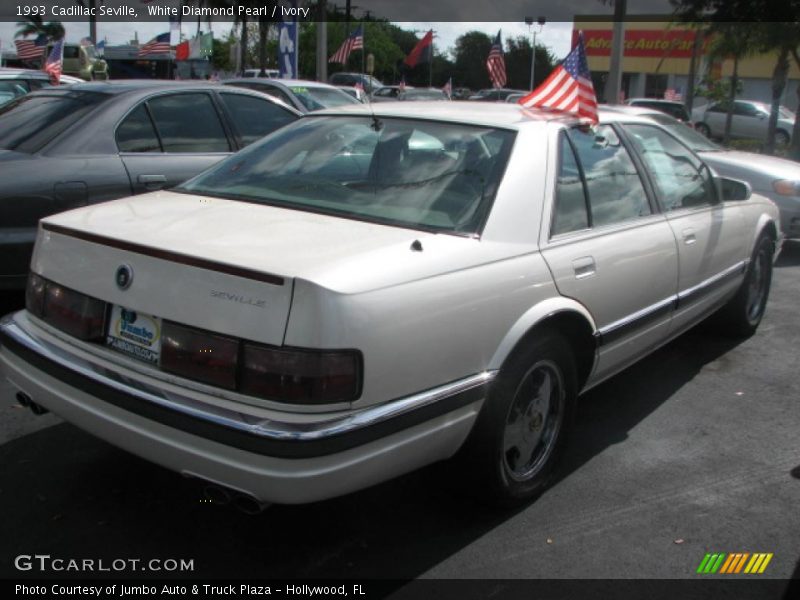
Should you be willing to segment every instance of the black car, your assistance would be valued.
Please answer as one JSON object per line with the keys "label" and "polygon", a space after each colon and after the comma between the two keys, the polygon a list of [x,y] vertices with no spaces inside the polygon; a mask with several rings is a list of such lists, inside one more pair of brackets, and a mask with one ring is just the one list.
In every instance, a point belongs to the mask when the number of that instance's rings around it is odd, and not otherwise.
{"label": "black car", "polygon": [[81,206],[174,186],[193,176],[227,156],[300,116],[299,112],[258,92],[208,83],[157,81],[92,82],[45,89],[20,97],[0,107],[0,289],[24,288],[38,221],[44,216]]}
{"label": "black car", "polygon": [[502,88],[489,88],[487,89],[479,90],[477,93],[469,97],[468,100],[473,101],[481,101],[504,102],[509,95],[519,93],[528,93],[521,90]]}

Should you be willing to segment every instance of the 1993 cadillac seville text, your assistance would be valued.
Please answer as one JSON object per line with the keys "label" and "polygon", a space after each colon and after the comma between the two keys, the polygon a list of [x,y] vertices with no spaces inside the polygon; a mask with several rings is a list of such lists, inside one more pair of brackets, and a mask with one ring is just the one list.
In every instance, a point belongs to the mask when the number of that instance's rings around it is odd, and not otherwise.
{"label": "1993 cadillac seville text", "polygon": [[736,335],[752,335],[762,318],[769,290],[773,258],[781,242],[776,206],[739,181],[717,178],[687,147],[647,117],[601,112],[601,124],[591,129],[566,116],[507,105],[386,104],[318,112],[280,130],[175,189],[83,208],[43,219],[39,226],[24,310],[5,318],[0,329],[0,363],[6,376],[25,396],[111,443],[180,472],[224,485],[265,502],[302,503],[345,494],[462,452],[479,484],[503,505],[528,500],[542,491],[565,443],[578,394],[619,371],[715,311],[722,326]]}

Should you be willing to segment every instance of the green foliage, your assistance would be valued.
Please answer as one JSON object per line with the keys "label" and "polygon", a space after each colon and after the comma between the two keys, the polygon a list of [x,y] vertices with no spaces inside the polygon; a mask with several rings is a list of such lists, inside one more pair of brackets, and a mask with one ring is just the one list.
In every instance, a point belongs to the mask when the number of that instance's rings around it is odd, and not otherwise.
{"label": "green foliage", "polygon": [[485,63],[491,48],[492,40],[488,34],[478,31],[470,31],[457,38],[454,52],[455,56],[453,87],[467,87],[473,90],[490,87],[491,85]]}
{"label": "green foliage", "polygon": [[18,22],[15,37],[37,36],[44,33],[50,40],[58,40],[64,38],[65,34],[65,29],[60,21],[52,21],[45,23],[40,16],[27,17],[24,21]]}
{"label": "green foliage", "polygon": [[[694,93],[698,96],[707,98],[711,102],[724,102],[731,96],[731,82],[727,79],[716,79],[707,75],[702,80],[699,86]],[[742,86],[741,81],[737,81],[737,86],[735,92],[738,95],[742,90]]]}

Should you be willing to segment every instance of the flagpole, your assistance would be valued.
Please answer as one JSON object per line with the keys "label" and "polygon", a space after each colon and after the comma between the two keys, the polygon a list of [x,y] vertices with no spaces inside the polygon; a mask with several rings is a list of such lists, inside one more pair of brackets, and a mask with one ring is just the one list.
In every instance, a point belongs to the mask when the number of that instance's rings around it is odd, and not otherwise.
{"label": "flagpole", "polygon": [[[363,83],[363,77],[366,73],[365,68],[365,58],[366,50],[365,46],[366,36],[366,27],[364,27],[362,31],[362,85]],[[365,86],[365,88],[369,86]]]}

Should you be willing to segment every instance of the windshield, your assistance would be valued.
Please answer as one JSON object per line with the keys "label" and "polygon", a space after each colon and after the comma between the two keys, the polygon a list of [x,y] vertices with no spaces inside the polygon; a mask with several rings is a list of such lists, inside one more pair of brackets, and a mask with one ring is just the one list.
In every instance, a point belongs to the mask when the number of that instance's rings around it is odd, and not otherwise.
{"label": "windshield", "polygon": [[680,121],[668,115],[662,114],[653,114],[648,116],[668,130],[685,144],[696,152],[715,151],[723,150],[720,146],[714,143],[691,127]]}
{"label": "windshield", "polygon": [[503,174],[515,133],[492,128],[388,118],[328,116],[305,118],[276,132],[257,144],[224,161],[180,187],[178,191],[247,201],[412,228],[470,235],[479,233]]}
{"label": "windshield", "polygon": [[352,104],[361,104],[356,100],[339,89],[331,89],[319,87],[290,86],[290,89],[300,101],[307,110],[312,111]]}
{"label": "windshield", "polygon": [[447,100],[447,96],[441,90],[416,90],[412,89],[406,91],[403,95],[404,100]]}
{"label": "windshield", "polygon": [[89,92],[73,92],[59,94],[27,95],[0,106],[0,149],[31,153],[36,152],[106,99],[108,95]]}

